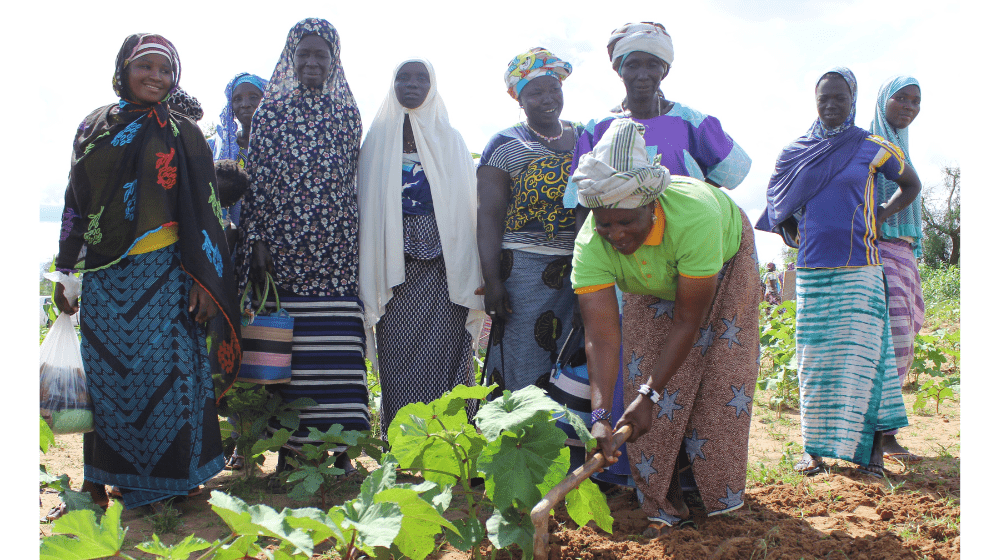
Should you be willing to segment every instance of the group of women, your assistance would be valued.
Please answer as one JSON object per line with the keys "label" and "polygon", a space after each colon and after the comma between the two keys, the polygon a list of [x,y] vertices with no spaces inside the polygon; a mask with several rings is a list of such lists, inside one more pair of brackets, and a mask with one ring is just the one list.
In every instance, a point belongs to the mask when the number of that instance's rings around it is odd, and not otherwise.
{"label": "group of women", "polygon": [[[492,136],[476,167],[463,138],[451,124],[430,61],[406,59],[393,70],[388,92],[363,143],[359,111],[340,65],[338,33],[328,21],[310,18],[293,26],[270,80],[239,73],[226,87],[227,104],[211,149],[194,123],[164,103],[178,85],[181,64],[171,43],[158,35],[130,35],[119,52],[114,87],[121,101],[90,114],[77,133],[57,268],[68,270],[84,259],[83,350],[95,414],[95,431],[84,436],[85,484],[98,503],[108,503],[104,485],[114,486],[130,508],[189,494],[221,470],[224,463],[209,362],[231,382],[240,364],[238,293],[273,276],[282,306],[295,318],[291,382],[274,387],[285,401],[308,396],[317,404],[300,412],[301,423],[278,459],[310,441],[308,428],[370,430],[365,352],[380,374],[382,436],[405,404],[433,399],[459,383],[472,383],[472,355],[487,315],[492,323],[485,368],[488,379],[511,391],[531,384],[550,370],[572,327],[583,327],[591,383],[592,429],[615,474],[633,481],[654,533],[683,524],[691,515],[682,497],[683,479],[698,490],[710,516],[743,506],[747,446],[758,359],[759,282],[751,221],[723,190],[735,188],[749,172],[750,158],[713,117],[665,97],[660,88],[674,61],[672,39],[659,23],[626,24],[612,33],[607,45],[611,66],[625,85],[625,97],[608,116],[584,126],[561,119],[563,85],[573,65],[540,47],[514,56],[503,77],[526,119]],[[882,432],[906,425],[892,355],[877,232],[884,221],[901,247],[918,235],[904,220],[885,221],[911,203],[920,183],[896,147],[853,126],[854,82],[850,71],[838,70],[817,84],[818,119],[808,134],[784,150],[768,190],[768,209],[757,227],[781,233],[799,248],[800,371],[803,377],[803,430],[809,462],[824,456],[847,458],[873,473]],[[237,207],[222,209],[213,188],[212,154],[245,167],[250,185]],[[203,322],[220,313],[225,329],[208,357]],[[612,424],[634,426],[626,454],[611,448]],[[878,208],[876,174],[899,183],[900,191]],[[222,228],[236,223],[239,233],[231,258]],[[831,337],[851,340],[852,348],[833,356]],[[78,309],[57,290],[56,303],[66,313]],[[839,285],[835,314],[828,285]]]}

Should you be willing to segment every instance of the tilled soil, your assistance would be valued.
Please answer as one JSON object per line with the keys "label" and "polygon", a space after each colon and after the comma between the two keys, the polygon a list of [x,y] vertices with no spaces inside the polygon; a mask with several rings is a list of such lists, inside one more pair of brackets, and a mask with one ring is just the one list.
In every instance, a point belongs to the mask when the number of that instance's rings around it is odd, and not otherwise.
{"label": "tilled soil", "polygon": [[[611,536],[591,526],[577,527],[560,505],[550,523],[550,559],[583,560],[616,559],[788,559],[811,558],[861,560],[902,559],[958,560],[960,547],[959,406],[955,403],[944,403],[938,414],[910,414],[910,427],[903,430],[899,440],[925,459],[909,466],[887,460],[888,479],[876,480],[855,472],[847,462],[827,460],[827,470],[811,478],[793,474],[790,466],[802,451],[796,411],[786,411],[780,416],[763,406],[767,396],[758,393],[754,409],[750,448],[750,470],[743,509],[708,518],[694,496],[688,496],[697,528],[674,529],[653,540],[642,536],[648,525],[631,490],[613,492],[608,502],[615,520]],[[167,544],[193,533],[210,541],[224,536],[227,528],[210,509],[207,492],[178,506],[180,518],[172,533],[158,534]],[[57,436],[57,444],[39,459],[51,473],[68,473],[77,489],[82,479],[80,436]],[[127,510],[122,522],[129,527],[126,544],[128,553],[137,558],[147,557],[133,547],[152,538],[155,517]],[[271,493],[261,484],[241,493],[247,503],[264,503],[274,508],[316,506],[320,503],[293,502],[284,495]],[[356,495],[360,477],[343,482],[333,499],[341,501]],[[211,480],[205,489],[230,489],[237,476],[229,472]],[[432,560],[464,560],[470,556],[444,545]],[[57,494],[41,492],[40,517],[59,501]],[[517,551],[499,551],[498,559],[519,559],[522,555]],[[259,476],[274,470],[274,457],[269,455]],[[50,534],[51,525],[39,523],[40,535]],[[335,558],[319,550],[314,558]],[[373,469],[374,462],[364,457],[364,464]],[[909,407],[913,395],[903,395]]]}

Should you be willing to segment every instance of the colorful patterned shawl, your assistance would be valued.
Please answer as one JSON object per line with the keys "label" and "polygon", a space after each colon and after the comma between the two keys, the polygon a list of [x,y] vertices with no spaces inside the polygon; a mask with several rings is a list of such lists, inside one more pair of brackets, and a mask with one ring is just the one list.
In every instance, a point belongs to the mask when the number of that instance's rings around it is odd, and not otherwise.
{"label": "colorful patterned shawl", "polygon": [[[223,335],[218,358],[221,370],[233,380],[240,364],[240,344],[237,330],[236,299],[231,280],[233,273],[221,222],[221,209],[214,186],[216,181],[212,156],[201,130],[189,119],[176,117],[163,101],[152,105],[133,102],[127,87],[127,65],[131,54],[150,41],[174,50],[169,41],[157,35],[133,34],[125,40],[118,55],[114,86],[121,100],[117,103],[96,109],[81,123],[75,139],[56,268],[69,272],[82,258],[84,271],[103,269],[118,263],[144,238],[164,234],[166,228],[176,227],[183,269],[209,293],[226,319],[227,329]],[[179,58],[173,57],[174,76],[180,76]],[[179,89],[175,80],[171,93]]]}

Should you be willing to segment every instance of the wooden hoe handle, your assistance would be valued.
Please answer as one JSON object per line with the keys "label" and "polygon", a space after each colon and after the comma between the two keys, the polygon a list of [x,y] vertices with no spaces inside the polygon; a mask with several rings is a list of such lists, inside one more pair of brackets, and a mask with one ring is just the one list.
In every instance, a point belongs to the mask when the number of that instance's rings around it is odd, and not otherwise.
{"label": "wooden hoe handle", "polygon": [[[546,560],[548,556],[548,548],[549,538],[548,525],[551,511],[555,504],[563,500],[567,494],[584,480],[606,464],[606,460],[602,453],[598,452],[582,465],[573,471],[563,480],[549,491],[531,511],[532,522],[535,528],[533,544],[534,556],[535,560]],[[613,434],[612,438],[613,448],[617,449],[632,435],[632,425],[625,425]]]}

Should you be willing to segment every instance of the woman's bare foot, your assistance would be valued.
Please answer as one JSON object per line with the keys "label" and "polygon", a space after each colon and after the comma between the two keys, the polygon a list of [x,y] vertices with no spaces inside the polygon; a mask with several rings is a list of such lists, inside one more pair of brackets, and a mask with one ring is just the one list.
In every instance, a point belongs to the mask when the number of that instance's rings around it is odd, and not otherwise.
{"label": "woman's bare foot", "polygon": [[102,508],[107,508],[109,504],[109,498],[105,486],[102,484],[99,485],[90,481],[85,480],[81,488],[81,492],[89,492],[95,505]]}
{"label": "woman's bare foot", "polygon": [[922,457],[911,452],[900,444],[894,435],[883,435],[882,447],[883,457],[887,458],[891,457],[906,463],[913,463],[921,461]]}

